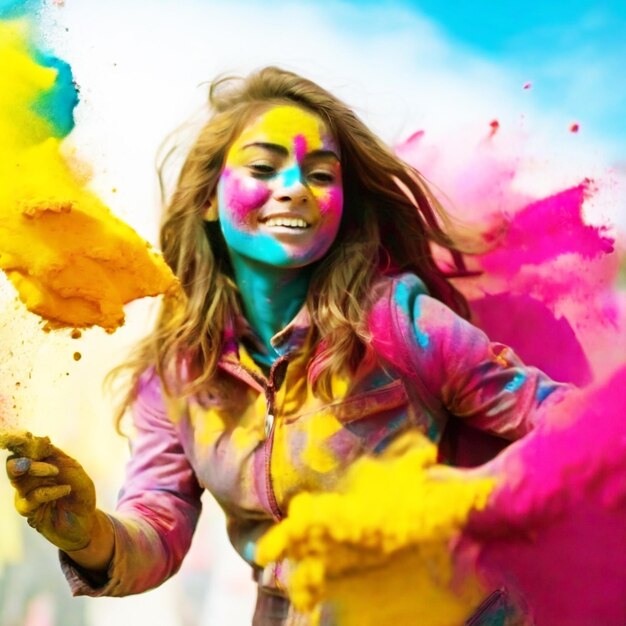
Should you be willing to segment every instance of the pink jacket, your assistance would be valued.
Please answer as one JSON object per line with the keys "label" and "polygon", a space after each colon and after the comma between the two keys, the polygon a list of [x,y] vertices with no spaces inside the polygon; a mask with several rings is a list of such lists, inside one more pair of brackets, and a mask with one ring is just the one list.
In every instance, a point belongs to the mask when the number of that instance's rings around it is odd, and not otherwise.
{"label": "pink jacket", "polygon": [[[62,556],[62,564],[74,594],[121,596],[141,592],[160,584],[176,571],[188,550],[200,511],[202,489],[209,489],[227,514],[229,536],[238,553],[254,567],[255,541],[273,524],[285,515],[290,499],[300,491],[332,490],[347,468],[358,456],[379,454],[399,433],[416,428],[438,443],[450,414],[470,425],[512,440],[523,436],[545,417],[567,387],[552,381],[535,368],[524,366],[508,347],[490,342],[484,333],[426,294],[423,283],[411,273],[393,277],[381,277],[374,288],[374,303],[367,317],[376,359],[364,362],[353,376],[333,379],[333,402],[324,402],[313,394],[305,372],[312,353],[307,348],[308,316],[304,308],[289,326],[272,339],[278,357],[267,376],[252,361],[240,337],[227,341],[218,369],[231,392],[227,400],[209,392],[205,398],[174,399],[164,396],[159,379],[150,371],[143,376],[133,411],[135,430],[126,478],[115,514],[111,515],[115,530],[115,551],[105,584],[97,588]],[[281,587],[281,563],[257,572],[262,585]]]}

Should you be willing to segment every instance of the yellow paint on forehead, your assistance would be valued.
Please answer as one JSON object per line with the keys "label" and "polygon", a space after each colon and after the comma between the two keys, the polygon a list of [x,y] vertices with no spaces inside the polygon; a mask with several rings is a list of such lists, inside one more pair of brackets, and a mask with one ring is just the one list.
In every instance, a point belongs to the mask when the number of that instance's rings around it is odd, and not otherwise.
{"label": "yellow paint on forehead", "polygon": [[294,147],[295,137],[302,136],[306,141],[307,151],[315,150],[327,147],[324,143],[324,136],[328,134],[326,127],[322,120],[316,115],[296,106],[286,105],[279,105],[271,108],[252,121],[245,129],[233,145],[231,152],[239,151],[247,144],[251,142],[265,142],[277,144],[291,151]]}

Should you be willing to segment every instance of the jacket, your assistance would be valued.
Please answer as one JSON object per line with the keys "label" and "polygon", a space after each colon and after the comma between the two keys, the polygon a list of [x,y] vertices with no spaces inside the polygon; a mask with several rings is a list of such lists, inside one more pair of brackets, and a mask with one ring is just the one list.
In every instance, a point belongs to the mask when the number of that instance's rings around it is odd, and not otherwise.
{"label": "jacket", "polygon": [[135,431],[131,441],[131,457],[116,512],[110,516],[115,530],[115,551],[105,584],[97,588],[66,558],[61,562],[74,594],[121,596],[141,592],[158,585],[177,571],[188,549],[201,508],[200,497],[204,488],[211,491],[227,515],[229,536],[237,552],[255,568],[260,584],[267,589],[282,588],[282,565],[278,563],[261,570],[253,562],[257,538],[286,514],[290,500],[301,491],[332,490],[347,468],[357,457],[379,454],[395,437],[409,429],[418,429],[438,444],[450,414],[471,426],[511,440],[522,437],[545,417],[568,386],[554,382],[536,368],[524,366],[510,348],[490,341],[483,332],[428,295],[422,282],[412,273],[380,277],[375,284],[367,321],[374,358],[365,360],[353,375],[333,377],[331,403],[315,396],[306,375],[313,348],[308,345],[309,316],[305,308],[271,342],[278,355],[267,375],[252,359],[244,341],[235,333],[226,340],[218,371],[230,392],[227,399],[209,389],[203,397],[175,398],[164,395],[160,379],[151,370],[143,374],[132,410]]}

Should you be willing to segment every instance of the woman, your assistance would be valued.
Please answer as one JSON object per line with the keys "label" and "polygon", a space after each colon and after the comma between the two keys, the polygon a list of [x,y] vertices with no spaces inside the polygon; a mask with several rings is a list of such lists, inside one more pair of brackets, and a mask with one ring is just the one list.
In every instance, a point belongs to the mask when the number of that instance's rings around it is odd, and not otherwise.
{"label": "woman", "polygon": [[300,491],[332,489],[352,462],[364,454],[375,455],[416,428],[438,443],[449,415],[510,440],[525,435],[564,391],[536,369],[523,366],[508,347],[490,343],[483,333],[467,322],[467,304],[432,258],[431,243],[446,251],[462,271],[461,254],[443,228],[445,215],[418,172],[403,163],[366,128],[346,106],[315,83],[270,66],[244,79],[216,81],[209,94],[212,113],[184,163],[161,230],[162,253],[181,281],[183,296],[165,302],[155,331],[141,347],[134,365],[134,384],[130,394],[135,430],[125,484],[115,515],[96,510],[93,485],[78,464],[55,448],[42,460],[12,458],[7,471],[17,491],[17,508],[33,526],[62,550],[62,565],[75,594],[120,595],[139,592],[158,585],[177,570],[188,548],[200,510],[200,493],[207,487],[225,510],[231,542],[252,567],[260,589],[254,624],[288,624],[282,563],[260,569],[254,562],[256,540],[284,514],[291,498]]}

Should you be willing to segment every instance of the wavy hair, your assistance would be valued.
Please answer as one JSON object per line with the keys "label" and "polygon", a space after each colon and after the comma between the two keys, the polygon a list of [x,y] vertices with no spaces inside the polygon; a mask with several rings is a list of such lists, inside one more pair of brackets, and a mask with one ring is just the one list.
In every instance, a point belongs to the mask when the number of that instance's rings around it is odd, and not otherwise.
{"label": "wavy hair", "polygon": [[[325,122],[339,146],[343,170],[344,212],[338,236],[325,257],[317,264],[312,275],[307,300],[313,324],[313,340],[318,344],[308,370],[317,394],[329,398],[331,374],[354,368],[367,354],[368,336],[364,321],[370,288],[376,275],[412,271],[423,280],[431,294],[463,316],[468,318],[468,304],[433,258],[432,244],[449,251],[458,276],[465,271],[459,245],[450,237],[450,220],[420,173],[397,157],[343,102],[310,80],[276,67],[266,67],[244,78],[222,77],[211,84],[209,92],[209,118],[191,148],[181,170],[171,199],[166,203],[159,241],[165,258],[179,280],[183,291],[178,298],[164,299],[154,332],[141,344],[132,361],[126,364],[133,372],[134,385],[125,402],[131,402],[139,375],[153,365],[170,395],[199,393],[215,380],[226,327],[242,310],[225,243],[216,222],[207,222],[205,216],[214,194],[229,148],[255,114],[274,104],[294,104],[314,113]],[[158,169],[162,180],[164,162]]]}

